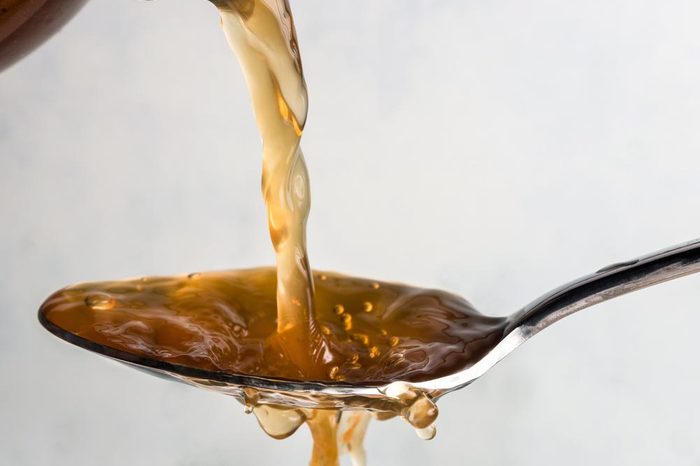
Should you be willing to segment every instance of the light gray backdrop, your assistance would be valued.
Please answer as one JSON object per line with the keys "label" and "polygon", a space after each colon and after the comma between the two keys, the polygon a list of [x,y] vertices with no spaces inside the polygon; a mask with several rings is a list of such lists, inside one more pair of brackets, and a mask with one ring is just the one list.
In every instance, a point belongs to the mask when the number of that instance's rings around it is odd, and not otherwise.
{"label": "light gray backdrop", "polygon": [[[611,263],[700,236],[700,3],[676,0],[505,0],[344,2],[327,0],[293,0],[311,104],[304,146],[315,196],[309,226],[310,260],[318,268],[446,288],[464,295],[486,313],[508,314],[554,286]],[[156,379],[65,344],[41,329],[34,313],[47,294],[71,282],[269,264],[273,261],[259,189],[260,145],[241,73],[219,29],[216,11],[205,1],[92,0],[73,22],[41,49],[0,76],[0,465],[253,465],[306,464],[310,446],[305,429],[284,443],[267,438],[237,403],[225,397]],[[700,277],[690,277],[606,303],[565,320],[529,342],[474,385],[442,400],[437,439],[424,443],[399,420],[370,426],[369,465],[696,465],[700,464],[699,350]]]}

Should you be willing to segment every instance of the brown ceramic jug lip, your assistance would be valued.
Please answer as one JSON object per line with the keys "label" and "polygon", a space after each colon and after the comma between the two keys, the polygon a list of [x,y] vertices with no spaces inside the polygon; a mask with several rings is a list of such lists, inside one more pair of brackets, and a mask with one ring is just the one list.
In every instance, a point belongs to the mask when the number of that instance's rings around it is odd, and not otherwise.
{"label": "brown ceramic jug lip", "polygon": [[57,32],[80,10],[87,0],[0,0],[0,72],[9,67],[27,55],[47,40]]}

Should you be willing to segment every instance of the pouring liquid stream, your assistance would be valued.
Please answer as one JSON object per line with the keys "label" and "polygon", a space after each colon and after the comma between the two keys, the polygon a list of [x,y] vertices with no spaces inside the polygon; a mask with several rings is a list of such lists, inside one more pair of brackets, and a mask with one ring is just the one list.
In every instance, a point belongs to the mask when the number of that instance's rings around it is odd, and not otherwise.
{"label": "pouring liquid stream", "polygon": [[316,323],[314,311],[314,284],[310,269],[306,243],[306,223],[310,207],[309,177],[300,144],[307,113],[307,95],[294,25],[288,3],[284,1],[233,1],[219,5],[222,28],[231,47],[237,55],[247,82],[263,144],[263,162],[262,189],[267,211],[269,231],[276,255],[277,269],[277,334],[283,351],[299,369],[303,378],[314,379],[330,357],[325,340]]}

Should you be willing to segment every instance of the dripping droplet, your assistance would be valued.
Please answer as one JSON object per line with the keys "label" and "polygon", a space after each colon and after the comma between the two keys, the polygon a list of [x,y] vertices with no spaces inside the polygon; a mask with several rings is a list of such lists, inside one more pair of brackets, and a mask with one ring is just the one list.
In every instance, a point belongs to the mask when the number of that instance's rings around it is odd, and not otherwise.
{"label": "dripping droplet", "polygon": [[424,394],[420,393],[408,408],[404,409],[402,413],[404,417],[411,425],[417,429],[422,429],[433,425],[438,415],[438,409],[434,402]]}
{"label": "dripping droplet", "polygon": [[91,295],[85,298],[85,304],[89,307],[94,310],[109,310],[115,307],[117,301],[112,297],[105,294],[94,294],[96,295]]}
{"label": "dripping droplet", "polygon": [[436,435],[436,427],[433,425],[428,425],[430,426],[420,429],[416,429],[415,431],[419,438],[423,439],[424,440],[432,440]]}
{"label": "dripping droplet", "polygon": [[283,439],[292,435],[305,421],[306,417],[301,411],[294,409],[284,409],[263,405],[254,406],[253,413],[257,419],[262,429],[270,436],[276,439]]}

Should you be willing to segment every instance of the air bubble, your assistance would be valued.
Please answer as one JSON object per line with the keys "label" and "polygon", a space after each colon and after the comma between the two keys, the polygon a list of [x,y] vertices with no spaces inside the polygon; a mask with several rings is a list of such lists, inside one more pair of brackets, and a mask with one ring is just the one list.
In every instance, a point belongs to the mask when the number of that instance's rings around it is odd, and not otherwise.
{"label": "air bubble", "polygon": [[352,316],[348,314],[344,314],[343,317],[343,322],[344,328],[347,332],[348,331],[352,329]]}
{"label": "air bubble", "polygon": [[344,306],[341,304],[336,304],[333,309],[334,311],[337,315],[341,315],[344,314],[345,310]]}
{"label": "air bubble", "polygon": [[366,312],[371,312],[373,309],[373,304],[370,302],[364,302],[363,305],[363,310]]}
{"label": "air bubble", "polygon": [[365,346],[368,346],[370,341],[369,336],[364,334],[353,334],[351,337],[352,339],[361,343]]}
{"label": "air bubble", "polygon": [[85,298],[85,304],[89,307],[94,310],[109,310],[115,307],[117,301],[112,297],[108,295],[104,294],[98,294],[94,295],[91,295]]}
{"label": "air bubble", "polygon": [[338,380],[339,378],[338,373],[339,375],[339,368],[338,366],[334,366],[330,369],[329,373],[329,377],[333,380]]}

